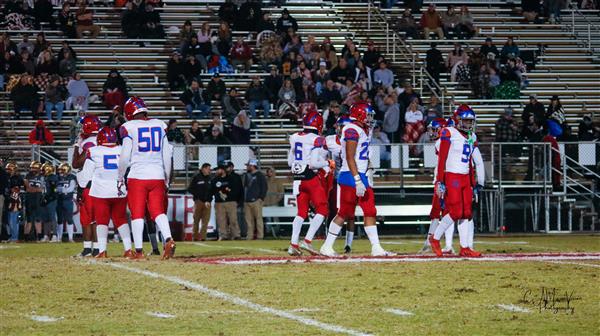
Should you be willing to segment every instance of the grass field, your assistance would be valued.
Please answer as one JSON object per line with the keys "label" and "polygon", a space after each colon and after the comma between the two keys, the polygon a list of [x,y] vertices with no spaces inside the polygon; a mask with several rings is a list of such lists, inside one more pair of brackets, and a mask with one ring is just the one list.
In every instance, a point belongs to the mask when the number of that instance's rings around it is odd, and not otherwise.
{"label": "grass field", "polygon": [[[72,258],[80,249],[80,244],[0,244],[0,335],[9,335],[345,335],[600,335],[600,254],[592,255],[587,259],[519,261],[414,259],[377,262],[359,259],[355,262],[259,264],[241,265],[210,263],[219,260],[250,259],[259,262],[286,256],[287,240],[222,242],[178,243],[176,260],[162,262],[156,257],[147,261],[129,262],[117,257],[106,261]],[[526,236],[522,237],[478,237],[476,248],[487,254],[600,252],[600,236]],[[382,241],[384,247],[395,252],[412,254],[420,248],[421,238],[402,238]],[[353,256],[367,255],[370,250],[367,240],[356,240]],[[122,245],[110,243],[108,255],[120,255]],[[338,252],[343,247],[339,241]]]}

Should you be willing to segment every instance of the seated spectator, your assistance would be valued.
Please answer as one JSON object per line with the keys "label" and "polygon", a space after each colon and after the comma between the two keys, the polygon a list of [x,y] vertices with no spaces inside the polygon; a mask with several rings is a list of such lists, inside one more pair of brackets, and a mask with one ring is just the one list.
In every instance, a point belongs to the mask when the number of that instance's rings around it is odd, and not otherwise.
{"label": "seated spectator", "polygon": [[455,42],[453,50],[449,52],[446,61],[446,65],[447,69],[451,69],[453,76],[452,80],[455,81],[455,77],[456,71],[455,67],[462,64],[466,66],[468,63],[468,56],[466,52],[464,52],[460,44]]}
{"label": "seated spectator", "polygon": [[18,58],[10,51],[6,51],[1,54],[0,61],[0,91],[4,91],[5,82],[10,80],[11,75],[17,74],[21,74],[25,72],[25,68]]}
{"label": "seated spectator", "polygon": [[501,61],[504,63],[507,59],[511,58],[515,58],[520,56],[520,51],[518,47],[514,42],[513,37],[508,37],[507,40],[500,53],[501,57]]}
{"label": "seated spectator", "polygon": [[30,54],[33,54],[35,46],[34,43],[29,40],[29,34],[24,32],[22,41],[17,44],[18,52],[22,53],[24,49]]}
{"label": "seated spectator", "polygon": [[330,78],[335,82],[344,84],[347,78],[353,80],[355,77],[355,72],[354,68],[349,68],[346,61],[344,58],[340,58],[337,66],[333,68],[330,72]]}
{"label": "seated spectator", "polygon": [[[201,27],[197,34],[197,39],[200,46],[200,54],[205,58],[209,56],[213,53],[213,48],[211,40],[214,32],[210,27],[210,25],[208,22],[204,22]],[[191,36],[188,42],[188,44],[191,40]]]}
{"label": "seated spectator", "polygon": [[327,36],[321,46],[320,57],[322,59],[326,61],[328,66],[328,69],[331,69],[337,67],[338,63],[338,58],[336,54],[336,51],[334,47],[328,37]]}
{"label": "seated spectator", "polygon": [[218,15],[220,20],[226,22],[231,26],[233,26],[234,25],[238,15],[237,13],[238,11],[238,6],[231,0],[224,0],[226,1],[222,4],[221,4],[218,10]]}
{"label": "seated spectator", "polygon": [[353,68],[356,66],[353,59],[353,55],[358,51],[356,45],[352,39],[348,37],[344,46],[341,51],[341,57],[345,59],[347,63],[348,67]]}
{"label": "seated spectator", "polygon": [[326,81],[326,83],[325,88],[322,89],[321,94],[318,99],[321,107],[328,105],[332,101],[341,102],[342,100],[341,94],[335,85],[335,82],[330,79]]}
{"label": "seated spectator", "polygon": [[406,8],[401,16],[397,20],[396,25],[396,29],[400,32],[404,32],[404,38],[416,39],[418,35],[418,26],[416,21],[412,13],[410,8]]}
{"label": "seated spectator", "polygon": [[190,129],[185,133],[186,139],[186,143],[190,145],[199,145],[203,143],[204,135],[198,121],[194,120],[195,121],[192,121]]}
{"label": "seated spectator", "polygon": [[440,73],[446,70],[444,59],[440,50],[436,49],[436,44],[431,42],[431,49],[428,50],[426,54],[426,69],[431,75],[435,81],[439,85]]}
{"label": "seated spectator", "polygon": [[54,13],[53,4],[50,0],[35,0],[33,11],[34,16],[38,25],[43,22],[48,23],[51,29],[56,29],[56,23],[52,13]]}
{"label": "seated spectator", "polygon": [[515,142],[519,141],[519,128],[516,122],[513,118],[513,109],[509,107],[504,109],[504,114],[497,120],[495,125],[496,139],[497,142]]}
{"label": "seated spectator", "polygon": [[186,61],[184,64],[184,75],[187,83],[192,83],[190,82],[194,79],[198,79],[201,77],[199,77],[202,71],[202,66],[197,60],[194,56],[188,56]]}
{"label": "seated spectator", "polygon": [[418,105],[421,106],[422,104],[422,100],[420,94],[415,91],[414,90],[411,84],[407,83],[404,87],[404,91],[398,95],[398,100],[400,104],[401,102],[401,108],[405,109],[404,108],[409,106],[412,102],[414,98],[418,98]]}
{"label": "seated spectator", "polygon": [[379,148],[380,160],[385,161],[391,161],[391,152],[387,149],[386,145],[390,145],[390,141],[385,133],[381,131],[381,126],[378,124],[376,124],[373,129],[373,133],[371,139],[370,145],[378,146]]}
{"label": "seated spectator", "polygon": [[70,57],[76,61],[77,61],[77,54],[74,49],[70,46],[69,42],[65,40],[64,39],[61,43],[61,47],[57,54],[57,61],[60,63],[65,57],[65,52],[69,52],[70,53]]}
{"label": "seated spectator", "polygon": [[161,39],[165,37],[164,29],[161,23],[160,15],[156,10],[155,12],[154,6],[150,4],[145,4],[145,11],[141,12],[141,22],[142,24],[140,32],[140,37],[147,39]]}
{"label": "seated spectator", "polygon": [[43,50],[40,54],[37,60],[36,69],[36,76],[45,75],[47,76],[59,73],[58,72],[58,67],[50,51],[48,50]]}
{"label": "seated spectator", "polygon": [[[202,118],[207,117],[211,109],[210,105],[206,103],[205,96],[203,90],[200,85],[199,81],[194,79],[191,83],[190,87],[181,94],[180,99],[185,106],[187,114],[189,118]],[[200,111],[200,113],[194,113],[194,111]]]}
{"label": "seated spectator", "polygon": [[425,127],[423,122],[424,118],[423,111],[423,107],[419,105],[419,98],[413,98],[405,113],[404,120],[405,121],[404,134],[402,139],[404,143],[414,143],[418,141],[418,140],[425,130]]}
{"label": "seated spectator", "polygon": [[296,104],[296,92],[292,83],[291,79],[286,78],[283,83],[283,84],[278,93],[279,101],[278,113],[280,117],[286,117],[295,118],[298,111]]}
{"label": "seated spectator", "polygon": [[228,121],[232,121],[238,114],[242,109],[244,102],[240,98],[238,92],[236,88],[231,88],[228,94],[224,96],[223,101],[223,117],[227,119]]}
{"label": "seated spectator", "polygon": [[286,42],[283,48],[283,53],[286,54],[293,52],[296,54],[298,54],[303,45],[301,39],[299,35],[294,33],[291,37],[289,41]]}
{"label": "seated spectator", "polygon": [[26,50],[21,51],[20,66],[18,66],[18,70],[14,70],[18,72],[16,73],[21,73],[25,72],[30,75],[35,75],[35,65],[34,61],[30,58],[31,54]]}
{"label": "seated spectator", "polygon": [[75,13],[71,11],[69,2],[63,2],[62,6],[62,10],[59,12],[58,17],[60,29],[66,37],[72,39],[77,37],[76,29],[76,25],[77,19]]}
{"label": "seated spectator", "polygon": [[428,7],[427,11],[423,12],[421,17],[420,24],[423,29],[424,33],[425,39],[429,39],[430,32],[435,32],[440,40],[444,39],[444,33],[442,28],[443,24],[441,19],[439,15],[436,11],[436,6],[432,2]]}
{"label": "seated spectator", "polygon": [[263,11],[261,18],[258,23],[256,31],[260,33],[260,32],[265,31],[275,31],[276,29],[274,24],[270,18],[270,13],[266,11],[264,13]]}
{"label": "seated spectator", "polygon": [[172,144],[184,144],[185,138],[183,132],[178,128],[176,119],[170,119],[168,125],[166,134],[168,141]]}
{"label": "seated spectator", "polygon": [[67,93],[66,89],[60,82],[60,77],[57,75],[53,75],[50,79],[49,84],[45,92],[45,109],[48,122],[52,122],[52,110],[55,109],[57,113],[57,117],[56,120],[61,121],[63,112],[65,105],[65,101]]}
{"label": "seated spectator", "polygon": [[241,110],[234,119],[232,123],[231,130],[231,142],[234,144],[250,144],[251,132],[250,134],[251,124],[251,120],[244,110]]}
{"label": "seated spectator", "polygon": [[124,34],[127,38],[131,39],[135,39],[139,38],[141,33],[142,27],[142,18],[138,9],[134,7],[133,3],[129,0],[126,4],[125,9],[122,13],[121,18],[121,27]]}
{"label": "seated spectator", "polygon": [[[185,64],[181,60],[181,56],[178,51],[174,51],[172,54],[170,59],[167,64],[167,81],[169,85],[170,90],[173,91],[183,90],[187,86],[187,82]],[[192,55],[188,57],[193,57]]]}
{"label": "seated spectator", "polygon": [[522,14],[526,23],[529,22],[533,22],[538,20],[539,15],[541,11],[541,2],[538,0],[522,0],[521,2]]}
{"label": "seated spectator", "polygon": [[237,65],[244,65],[244,71],[248,72],[253,63],[252,56],[253,52],[249,45],[245,42],[243,37],[239,36],[236,42],[232,47],[229,54],[230,56],[231,62],[234,67],[237,67]]}
{"label": "seated spectator", "polygon": [[283,84],[283,77],[279,74],[277,66],[273,65],[270,67],[270,71],[269,76],[265,77],[264,84],[269,94],[269,101],[274,104],[277,103],[278,94],[279,90]]}
{"label": "seated spectator", "polygon": [[495,45],[493,45],[492,38],[488,37],[487,37],[484,44],[481,46],[480,51],[483,56],[484,57],[490,59],[490,53],[494,55],[494,59],[497,59],[500,53],[499,52]]}
{"label": "seated spectator", "polygon": [[76,29],[76,34],[78,39],[82,38],[83,32],[87,31],[91,33],[91,38],[96,38],[100,32],[100,27],[94,24],[93,19],[93,15],[92,11],[88,9],[85,0],[79,0],[78,5],[78,9],[76,13],[77,20]]}
{"label": "seated spectator", "polygon": [[227,22],[221,22],[217,34],[218,38],[216,44],[217,50],[220,55],[224,56],[228,55],[231,49],[232,43],[232,32],[230,27]]}
{"label": "seated spectator", "polygon": [[207,90],[207,97],[209,101],[216,100],[221,102],[223,98],[226,93],[226,89],[225,84],[222,80],[219,73],[214,73],[212,78],[208,85]]}
{"label": "seated spectator", "polygon": [[269,94],[268,90],[261,82],[259,77],[254,76],[250,85],[246,91],[245,97],[247,102],[249,106],[249,111],[252,118],[256,118],[256,108],[260,106],[263,110],[264,118],[268,118],[270,111]]}
{"label": "seated spectator", "polygon": [[13,40],[12,42],[10,35],[6,32],[5,32],[0,35],[0,51],[5,52],[11,52],[12,50],[12,54],[15,55],[19,54],[19,51],[17,45]]}
{"label": "seated spectator", "polygon": [[70,51],[66,50],[63,52],[63,56],[62,58],[59,62],[58,69],[58,74],[62,77],[70,78],[77,71],[76,64],[76,60],[72,55]]}
{"label": "seated spectator", "polygon": [[37,120],[36,124],[34,129],[30,131],[29,136],[29,143],[33,145],[52,145],[54,142],[54,137],[51,131],[47,128],[42,120]]}
{"label": "seated spectator", "polygon": [[373,79],[375,83],[381,83],[384,89],[388,90],[387,89],[392,87],[394,82],[394,74],[387,66],[387,61],[383,61],[379,63],[379,68],[375,71],[373,75]]}
{"label": "seated spectator", "polygon": [[204,144],[221,145],[226,145],[231,144],[231,141],[226,137],[222,134],[222,130],[221,128],[217,126],[213,126],[211,129],[211,134],[205,137],[203,142]]}
{"label": "seated spectator", "polygon": [[543,104],[537,100],[537,95],[532,93],[529,97],[529,103],[525,105],[522,116],[522,120],[524,124],[529,123],[530,118],[533,117],[535,122],[539,125],[545,125],[546,121],[546,112],[545,108]]}
{"label": "seated spectator", "polygon": [[203,47],[198,41],[198,36],[192,36],[190,41],[183,50],[183,54],[186,59],[191,56],[196,58],[200,65],[203,69],[207,69],[207,60],[203,53]]}
{"label": "seated spectator", "polygon": [[86,82],[81,78],[81,74],[76,72],[71,80],[70,79],[67,85],[67,88],[69,96],[66,102],[66,106],[67,111],[73,107],[78,110],[87,111],[88,107],[88,99],[90,95],[90,92]]}
{"label": "seated spectator", "polygon": [[372,69],[366,65],[362,60],[359,60],[355,69],[356,76],[355,77],[355,83],[361,86],[363,90],[370,92],[372,90],[373,86]]}
{"label": "seated spectator", "polygon": [[428,125],[430,124],[431,120],[439,118],[443,118],[443,110],[438,98],[434,95],[432,95],[430,99],[430,104],[426,107],[425,112],[425,124]]}
{"label": "seated spectator", "polygon": [[50,47],[50,43],[46,40],[45,35],[43,32],[39,32],[36,37],[36,41],[34,42],[34,46],[33,57],[38,57],[43,51],[47,51]]}
{"label": "seated spectator", "polygon": [[107,108],[113,108],[116,104],[122,107],[127,97],[127,88],[125,80],[120,74],[117,69],[114,68],[109,71],[108,77],[103,85],[103,99],[104,103]]}
{"label": "seated spectator", "polygon": [[458,25],[458,33],[459,39],[471,39],[475,35],[476,31],[474,24],[474,20],[467,6],[463,5],[461,8],[459,24]]}
{"label": "seated spectator", "polygon": [[38,115],[40,104],[38,93],[38,89],[33,82],[33,77],[26,75],[22,75],[18,83],[11,89],[10,97],[13,103],[14,111],[15,112],[14,119],[20,119],[21,112],[26,111],[31,111],[33,120],[38,119]]}
{"label": "seated spectator", "polygon": [[548,106],[546,113],[546,121],[552,120],[562,127],[564,132],[564,130],[567,126],[566,121],[565,112],[560,100],[557,95],[553,95]]}
{"label": "seated spectator", "polygon": [[585,115],[582,120],[579,124],[578,131],[578,141],[596,141],[600,140],[600,126],[594,125],[592,119],[590,115]]}
{"label": "seated spectator", "polygon": [[267,69],[273,65],[280,66],[283,55],[283,50],[281,46],[279,38],[273,36],[262,42],[260,53],[260,58],[263,68]]}
{"label": "seated spectator", "polygon": [[186,20],[180,30],[179,35],[179,50],[182,52],[190,42],[193,36],[198,36],[196,35],[200,33],[196,33],[195,29],[194,29],[190,20]]}
{"label": "seated spectator", "polygon": [[460,20],[460,14],[455,11],[455,5],[449,5],[447,11],[442,15],[442,19],[444,31],[446,35],[454,36],[458,37],[460,32],[459,28]]}
{"label": "seated spectator", "polygon": [[319,68],[312,75],[315,85],[315,90],[317,95],[321,95],[322,89],[330,78],[329,72],[327,69],[327,64],[324,60],[319,63]]}
{"label": "seated spectator", "polygon": [[382,57],[380,52],[377,49],[373,41],[368,39],[367,44],[367,49],[364,53],[362,59],[366,67],[373,69],[379,63],[379,59]]}
{"label": "seated spectator", "polygon": [[256,31],[259,20],[260,21],[262,14],[261,2],[257,1],[246,1],[240,5],[236,22],[236,30],[246,31],[250,31],[252,32]]}
{"label": "seated spectator", "polygon": [[294,32],[298,31],[298,26],[297,22],[295,18],[291,16],[287,8],[286,8],[284,9],[283,9],[282,13],[276,24],[276,32],[280,34],[281,35],[286,34],[289,28],[292,28]]}
{"label": "seated spectator", "polygon": [[[314,85],[311,80],[305,78],[305,79],[302,80],[302,87],[301,91],[299,95],[297,95],[296,101],[299,105],[299,103],[310,102],[314,103],[317,99],[316,94],[314,89]],[[351,83],[351,80],[347,80],[350,81]]]}

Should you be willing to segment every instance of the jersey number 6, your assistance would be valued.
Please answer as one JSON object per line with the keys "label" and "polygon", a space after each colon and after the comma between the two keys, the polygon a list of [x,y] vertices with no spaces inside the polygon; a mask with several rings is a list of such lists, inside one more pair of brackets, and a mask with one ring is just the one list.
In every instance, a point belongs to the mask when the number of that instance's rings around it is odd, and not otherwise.
{"label": "jersey number 6", "polygon": [[294,146],[294,154],[295,160],[301,161],[303,157],[302,147],[302,143],[300,142],[296,142]]}
{"label": "jersey number 6", "polygon": [[139,152],[158,152],[161,150],[162,130],[160,127],[154,127],[150,128],[146,127],[142,127],[144,128],[139,128],[138,139],[138,146]]}

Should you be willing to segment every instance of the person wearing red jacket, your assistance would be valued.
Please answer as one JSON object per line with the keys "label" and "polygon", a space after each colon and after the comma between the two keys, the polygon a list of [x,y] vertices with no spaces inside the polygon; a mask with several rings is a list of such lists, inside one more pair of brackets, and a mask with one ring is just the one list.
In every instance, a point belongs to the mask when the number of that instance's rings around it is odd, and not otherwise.
{"label": "person wearing red jacket", "polygon": [[29,143],[33,145],[52,145],[54,142],[54,137],[51,131],[47,128],[42,120],[37,120],[36,125],[34,129],[30,131],[29,136]]}
{"label": "person wearing red jacket", "polygon": [[231,64],[235,67],[240,64],[244,65],[245,72],[249,70],[253,63],[252,58],[253,52],[249,45],[244,41],[243,37],[240,36],[232,47],[230,51]]}
{"label": "person wearing red jacket", "polygon": [[435,32],[438,36],[440,40],[444,39],[444,33],[442,28],[443,24],[441,19],[438,13],[437,13],[435,4],[431,3],[428,8],[427,11],[423,12],[421,17],[420,24],[424,31],[424,35],[425,39],[429,39],[430,32]]}

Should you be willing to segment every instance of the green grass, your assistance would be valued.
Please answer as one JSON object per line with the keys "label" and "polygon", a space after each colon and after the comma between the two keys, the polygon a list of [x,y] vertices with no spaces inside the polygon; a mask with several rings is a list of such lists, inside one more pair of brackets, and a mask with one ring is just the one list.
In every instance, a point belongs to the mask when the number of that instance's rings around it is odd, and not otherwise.
{"label": "green grass", "polygon": [[[600,334],[600,267],[542,262],[488,262],[474,261],[411,263],[368,263],[350,264],[216,265],[188,262],[186,257],[285,256],[287,240],[263,241],[207,242],[202,245],[178,243],[176,260],[162,262],[155,258],[140,262],[127,262],[118,257],[108,261],[183,279],[269,307],[282,310],[305,308],[310,310],[293,314],[371,334],[384,335],[590,335]],[[255,311],[162,279],[157,279],[98,263],[72,258],[80,249],[80,244],[4,244],[0,249],[0,335],[269,335],[328,335],[332,333],[291,320]],[[543,252],[600,252],[600,236],[524,236],[478,238],[478,249],[486,253]],[[529,290],[528,301],[539,298],[541,287],[573,292],[572,314],[538,309],[538,305],[523,301],[523,295]],[[421,237],[383,240],[387,249],[402,253],[413,253],[420,248]],[[509,312],[498,308],[497,304],[511,304],[530,309],[530,313]],[[32,321],[30,315],[44,315],[64,318],[56,322],[46,323]],[[355,244],[355,255],[368,254],[368,240],[358,240]],[[412,312],[413,316],[400,316],[385,312],[388,307]],[[169,319],[151,317],[146,312],[160,312],[176,316]],[[110,244],[109,255],[120,255],[121,244]],[[587,260],[580,263],[600,266],[600,262]],[[342,250],[341,243],[335,249]],[[564,300],[556,304],[564,306]]]}

